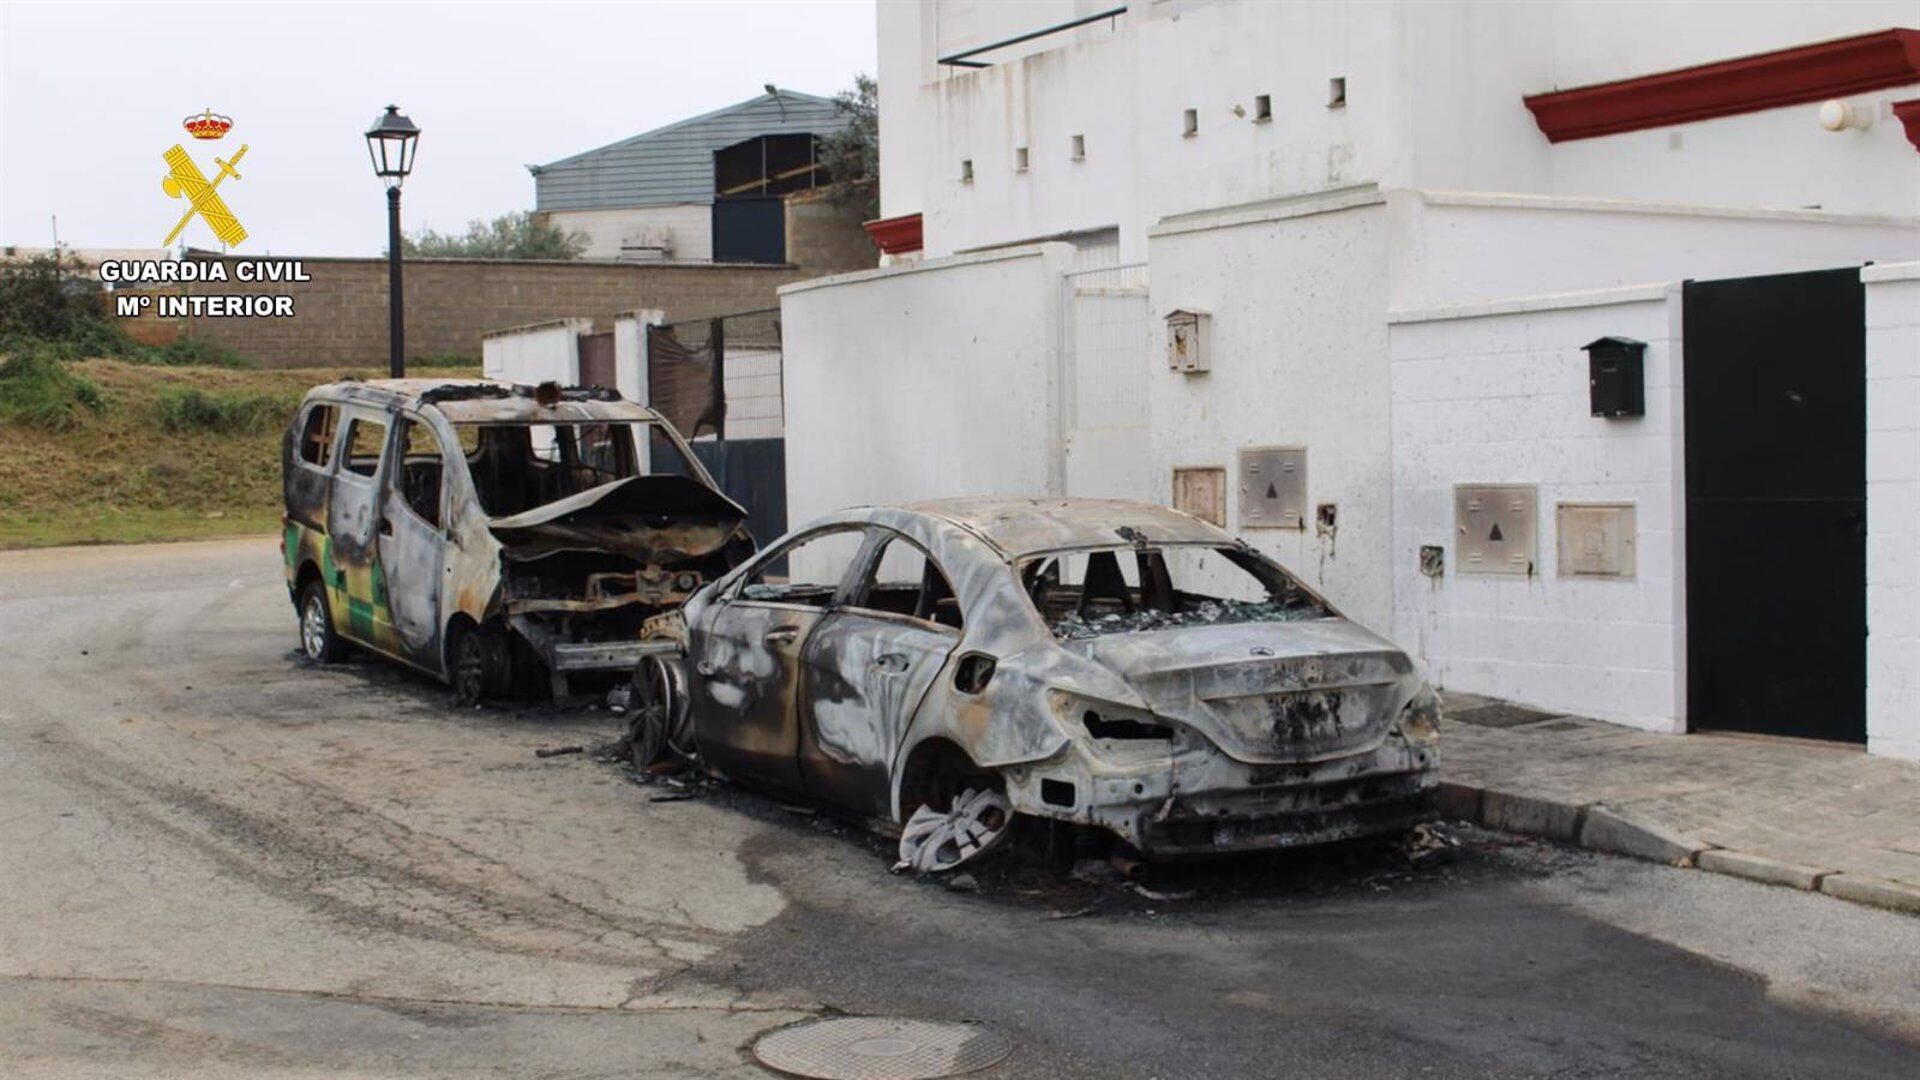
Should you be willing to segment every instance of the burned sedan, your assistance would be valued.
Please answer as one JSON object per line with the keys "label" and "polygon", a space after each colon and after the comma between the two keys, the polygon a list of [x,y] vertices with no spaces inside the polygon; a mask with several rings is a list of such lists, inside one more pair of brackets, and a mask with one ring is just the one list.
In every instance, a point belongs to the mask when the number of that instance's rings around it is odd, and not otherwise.
{"label": "burned sedan", "polygon": [[310,390],[295,416],[283,444],[285,575],[298,617],[302,650],[312,661],[335,661],[351,643],[444,678],[462,703],[519,687],[562,696],[582,676],[624,677],[653,644],[642,639],[645,622],[743,561],[753,550],[744,510],[720,493],[681,437],[655,412],[604,390],[521,386],[485,380],[415,380],[339,382]]}
{"label": "burned sedan", "polygon": [[1153,856],[1289,847],[1401,830],[1424,817],[1435,778],[1438,700],[1408,655],[1341,616],[1280,566],[1212,525],[1164,507],[1127,501],[975,499],[846,510],[789,535],[685,605],[687,725],[709,770],[825,800],[903,832],[902,861],[922,869],[944,869],[997,842],[1017,815],[1100,829]]}

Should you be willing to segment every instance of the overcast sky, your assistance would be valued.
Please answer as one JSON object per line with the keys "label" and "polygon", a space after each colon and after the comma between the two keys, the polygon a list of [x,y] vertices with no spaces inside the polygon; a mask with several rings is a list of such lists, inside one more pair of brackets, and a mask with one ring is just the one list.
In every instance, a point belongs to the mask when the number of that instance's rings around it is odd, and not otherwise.
{"label": "overcast sky", "polygon": [[[423,128],[416,171],[403,190],[405,227],[457,230],[469,219],[533,207],[533,182],[524,165],[546,162],[760,94],[765,83],[826,96],[851,85],[855,73],[874,71],[875,35],[873,0],[726,0],[607,3],[470,2],[456,3],[34,3],[0,0],[0,243],[46,246],[57,213],[60,242],[77,247],[157,247],[181,211],[161,189],[167,148],[181,142],[209,175],[244,142],[250,149],[221,193],[250,234],[241,254],[372,255],[385,249],[385,196],[370,166],[362,134],[389,101]],[[208,108],[233,118],[236,127],[220,142],[195,142],[179,126],[183,116]],[[197,221],[182,236],[196,247],[217,244]]]}

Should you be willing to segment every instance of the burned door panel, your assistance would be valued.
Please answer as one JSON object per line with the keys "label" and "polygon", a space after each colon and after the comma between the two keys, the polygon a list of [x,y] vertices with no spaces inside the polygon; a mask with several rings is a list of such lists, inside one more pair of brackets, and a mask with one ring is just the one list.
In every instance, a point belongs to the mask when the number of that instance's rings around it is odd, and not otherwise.
{"label": "burned door panel", "polygon": [[381,650],[400,654],[393,634],[384,573],[380,563],[376,541],[389,430],[386,418],[369,410],[347,410],[328,510],[329,558],[334,576],[327,582],[337,630],[352,639]]}
{"label": "burned door panel", "polygon": [[800,787],[797,763],[799,746],[796,701],[801,683],[802,648],[823,612],[803,607],[737,601],[725,604],[692,640],[695,658],[690,680],[696,740],[707,763],[722,774],[755,779],[796,790]]}
{"label": "burned door panel", "polygon": [[804,687],[801,718],[801,774],[809,793],[881,817],[890,814],[890,771],[908,724],[959,640],[958,632],[906,619],[857,610],[843,610],[829,615],[810,637],[805,653]]}
{"label": "burned door panel", "polygon": [[443,512],[442,491],[447,468],[438,437],[420,419],[402,416],[396,440],[396,458],[385,474],[376,548],[388,593],[390,614],[398,641],[408,659],[431,669],[440,667],[439,647],[446,542],[440,526]]}

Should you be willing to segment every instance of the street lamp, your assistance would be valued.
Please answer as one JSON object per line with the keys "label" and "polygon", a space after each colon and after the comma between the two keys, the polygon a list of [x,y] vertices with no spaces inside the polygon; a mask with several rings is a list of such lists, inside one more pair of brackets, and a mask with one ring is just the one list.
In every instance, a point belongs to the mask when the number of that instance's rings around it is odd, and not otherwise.
{"label": "street lamp", "polygon": [[389,237],[390,285],[390,372],[395,379],[405,376],[400,217],[400,191],[405,178],[412,170],[420,129],[394,105],[390,105],[365,134],[374,170],[387,186]]}

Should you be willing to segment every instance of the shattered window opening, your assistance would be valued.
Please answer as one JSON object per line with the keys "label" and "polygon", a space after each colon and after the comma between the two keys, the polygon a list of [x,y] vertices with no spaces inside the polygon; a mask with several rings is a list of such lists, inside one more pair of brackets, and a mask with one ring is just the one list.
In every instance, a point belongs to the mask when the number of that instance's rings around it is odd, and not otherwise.
{"label": "shattered window opening", "polygon": [[385,424],[373,420],[356,419],[351,422],[346,443],[347,453],[344,465],[349,472],[370,478],[375,476],[384,448],[387,432]]}
{"label": "shattered window opening", "polygon": [[[672,440],[651,423],[586,421],[571,423],[458,423],[454,425],[482,509],[490,518],[511,516],[616,480],[643,475],[676,475],[704,479]],[[647,441],[644,455],[636,438],[646,428]]]}
{"label": "shattered window opening", "polygon": [[1125,632],[1140,632],[1189,626],[1257,622],[1285,622],[1328,616],[1328,609],[1286,572],[1237,548],[1207,545],[1118,546],[1032,555],[1020,563],[1020,578],[1025,593],[1058,638],[1071,640]]}
{"label": "shattered window opening", "polygon": [[962,613],[948,577],[924,551],[905,537],[893,535],[886,540],[879,557],[849,606],[909,617],[955,629],[963,627]]}
{"label": "shattered window opening", "polygon": [[865,541],[865,528],[852,526],[812,533],[770,554],[743,581],[738,593],[740,600],[824,607],[831,603]]}
{"label": "shattered window opening", "polygon": [[418,419],[402,418],[400,469],[396,479],[405,503],[410,510],[429,525],[438,528],[441,523],[441,499],[444,471],[444,459],[438,437],[430,427]]}
{"label": "shattered window opening", "polygon": [[320,404],[312,408],[303,427],[300,445],[300,460],[324,471],[331,463],[334,438],[337,429],[338,411],[334,405]]}

